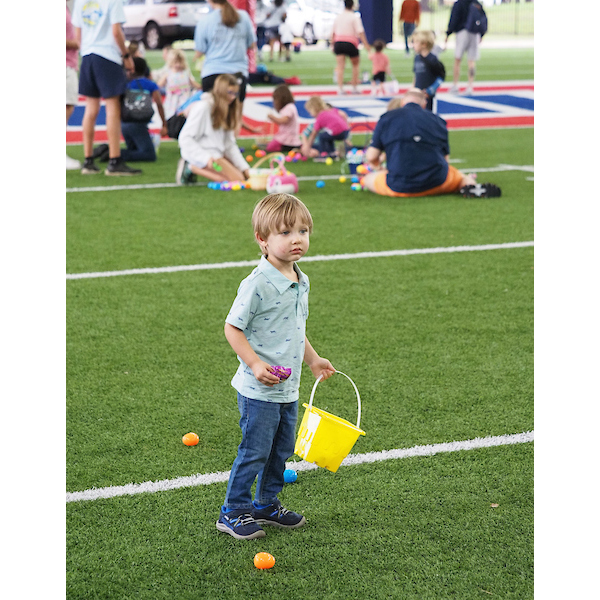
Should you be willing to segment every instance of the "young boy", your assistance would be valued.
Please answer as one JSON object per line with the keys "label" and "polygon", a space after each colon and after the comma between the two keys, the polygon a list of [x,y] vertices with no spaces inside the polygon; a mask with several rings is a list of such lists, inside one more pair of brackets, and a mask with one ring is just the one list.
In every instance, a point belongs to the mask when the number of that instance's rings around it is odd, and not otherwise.
{"label": "young boy", "polygon": [[435,34],[431,31],[419,31],[413,34],[413,45],[415,53],[414,65],[413,69],[414,73],[413,86],[422,90],[427,94],[427,110],[433,111],[433,105],[435,94],[438,88],[445,79],[445,67],[434,54],[432,50],[435,44]]}
{"label": "young boy", "polygon": [[[216,527],[237,539],[252,539],[266,536],[260,524],[274,525],[285,528],[298,528],[306,522],[304,517],[283,507],[278,498],[284,483],[285,462],[294,452],[300,380],[302,361],[306,362],[315,377],[329,378],[336,371],[329,360],[320,357],[306,338],[305,327],[308,311],[309,280],[295,263],[307,252],[313,224],[311,215],[305,205],[293,195],[283,194],[269,194],[256,205],[252,218],[255,238],[262,251],[261,263],[239,286],[237,296],[226,319],[225,336],[240,360],[240,365],[232,380],[232,386],[238,391],[238,406],[241,416],[242,441],[232,467],[225,499]],[[288,379],[280,379],[273,366],[292,368]],[[251,486],[258,476],[254,502],[251,495]]]}

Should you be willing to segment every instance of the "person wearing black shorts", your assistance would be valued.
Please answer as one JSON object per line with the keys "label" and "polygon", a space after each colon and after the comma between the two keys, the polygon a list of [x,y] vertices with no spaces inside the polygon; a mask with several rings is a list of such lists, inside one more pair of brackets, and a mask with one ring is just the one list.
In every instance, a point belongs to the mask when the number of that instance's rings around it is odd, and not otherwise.
{"label": "person wearing black shorts", "polygon": [[134,175],[142,173],[142,170],[129,168],[121,158],[120,142],[121,136],[121,96],[126,92],[127,80],[125,69],[133,72],[134,64],[125,44],[125,38],[122,27],[125,17],[122,4],[109,0],[100,0],[96,3],[86,3],[82,0],[75,0],[72,22],[75,28],[76,39],[80,45],[82,59],[80,68],[79,93],[86,97],[85,111],[82,125],[85,159],[81,174],[95,174],[101,171],[94,163],[93,148],[96,122],[100,109],[101,101],[104,97],[106,110],[106,131],[109,149],[109,163],[105,171],[105,175]]}
{"label": "person wearing black shorts", "polygon": [[336,56],[336,73],[337,81],[340,93],[345,93],[343,89],[345,61],[348,56],[352,67],[352,80],[353,93],[360,93],[358,89],[359,77],[359,52],[358,45],[360,40],[368,51],[370,47],[365,35],[363,26],[359,15],[354,12],[354,0],[345,0],[345,10],[337,16],[334,22],[332,31],[333,47],[333,51]]}

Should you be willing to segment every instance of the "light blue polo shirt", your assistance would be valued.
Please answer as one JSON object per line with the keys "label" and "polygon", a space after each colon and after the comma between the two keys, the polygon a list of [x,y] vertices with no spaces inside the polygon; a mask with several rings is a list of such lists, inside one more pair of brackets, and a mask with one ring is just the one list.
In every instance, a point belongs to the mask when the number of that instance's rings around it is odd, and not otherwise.
{"label": "light blue polo shirt", "polygon": [[288,403],[298,400],[301,371],[305,350],[305,336],[308,307],[309,279],[294,263],[294,267],[299,277],[299,282],[290,281],[263,256],[259,264],[248,277],[243,280],[239,286],[237,296],[227,317],[226,322],[243,331],[250,345],[260,358],[269,364],[292,368],[292,373],[288,379],[272,387],[266,386],[258,381],[249,367],[238,357],[240,365],[231,382],[232,386],[241,394],[252,399],[280,403]]}

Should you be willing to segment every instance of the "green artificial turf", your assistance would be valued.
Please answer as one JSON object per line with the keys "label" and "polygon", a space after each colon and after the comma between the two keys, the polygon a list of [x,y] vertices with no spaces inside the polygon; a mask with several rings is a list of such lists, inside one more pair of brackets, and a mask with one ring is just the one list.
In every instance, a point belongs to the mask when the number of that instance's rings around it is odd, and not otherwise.
{"label": "green artificial turf", "polygon": [[[225,490],[225,484],[67,505],[67,598],[232,599],[297,600],[316,597],[332,600],[400,598],[426,600],[445,598],[475,599],[493,597],[521,599],[533,597],[533,501],[532,444],[518,446],[495,448],[344,468],[334,474],[322,470],[301,473],[297,482],[286,486],[281,496],[287,505],[305,513],[307,525],[291,532],[269,527],[265,539],[241,542],[217,531],[214,525]],[[253,567],[252,557],[263,550],[272,554],[277,561],[271,570],[259,571]]]}
{"label": "green artificial turf", "polygon": [[[342,467],[338,472],[299,471],[298,482],[285,487],[282,502],[307,516],[307,526],[291,532],[269,529],[266,539],[242,543],[216,531],[214,524],[225,492],[225,483],[131,496],[67,503],[67,598],[203,598],[218,600],[296,598],[352,599],[533,598],[533,443]],[[361,436],[352,450],[353,454],[533,430],[533,247],[303,263],[311,282],[308,335],[315,348],[355,381],[362,397]],[[235,393],[229,384],[238,362],[223,335],[223,322],[240,282],[252,267],[79,279],[66,281],[67,316],[66,487],[69,492],[230,470],[240,436]],[[298,162],[289,166],[300,178],[299,194],[316,221],[308,256],[392,250],[533,241],[533,129],[450,131],[451,157],[460,170],[480,169],[479,180],[496,182],[504,192],[498,200],[466,200],[458,196],[390,199],[350,190],[350,182],[339,183],[340,166]],[[116,181],[67,172],[66,269],[73,273],[258,260],[258,251],[250,226],[250,214],[261,193],[244,191],[226,194],[203,186],[172,186],[178,155],[177,144],[165,142],[156,163],[143,165],[143,177]],[[335,377],[319,385],[314,404],[354,422],[357,400],[346,379]],[[482,52],[481,66],[497,79],[516,79],[520,57],[526,66],[533,54],[515,53],[513,77],[497,75],[508,64]],[[256,571],[251,558],[259,551],[271,552],[277,561],[273,570]],[[314,63],[314,84],[333,70],[325,53]],[[314,379],[305,368],[300,389],[301,402],[307,402]],[[191,430],[201,437],[196,447],[184,447],[180,437]],[[294,69],[310,56],[307,51],[276,67]],[[68,154],[81,159],[81,147],[74,146]],[[318,177],[327,177],[324,189],[314,187]],[[534,76],[528,65],[521,78]]]}

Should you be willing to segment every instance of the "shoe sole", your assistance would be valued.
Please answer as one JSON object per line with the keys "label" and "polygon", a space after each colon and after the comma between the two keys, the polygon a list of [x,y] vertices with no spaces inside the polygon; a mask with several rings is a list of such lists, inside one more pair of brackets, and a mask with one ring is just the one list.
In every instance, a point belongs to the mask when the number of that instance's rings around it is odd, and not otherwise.
{"label": "shoe sole", "polygon": [[94,175],[99,174],[102,172],[98,169],[99,170],[93,170],[85,168],[82,168],[81,170],[81,174],[84,175]]}
{"label": "shoe sole", "polygon": [[221,532],[227,533],[236,539],[256,539],[261,538],[266,536],[266,534],[263,530],[259,530],[249,535],[245,536],[240,535],[234,532],[233,530],[223,523],[217,520],[216,525],[217,530]]}
{"label": "shoe sole", "polygon": [[255,519],[255,523],[262,525],[269,525],[278,527],[286,529],[291,529],[298,528],[304,525],[306,522],[304,515],[301,520],[296,524],[290,525],[286,525],[279,522],[266,519]]}
{"label": "shoe sole", "polygon": [[486,189],[486,193],[480,194],[472,193],[471,189],[477,186],[467,186],[465,192],[461,192],[461,195],[465,198],[483,198],[481,199],[497,198],[501,197],[501,189],[497,186],[493,184],[487,183],[479,184],[479,186]]}
{"label": "shoe sole", "polygon": [[185,161],[182,157],[178,163],[176,173],[175,182],[180,185],[184,185],[186,184],[182,181],[183,173],[185,166]]}

